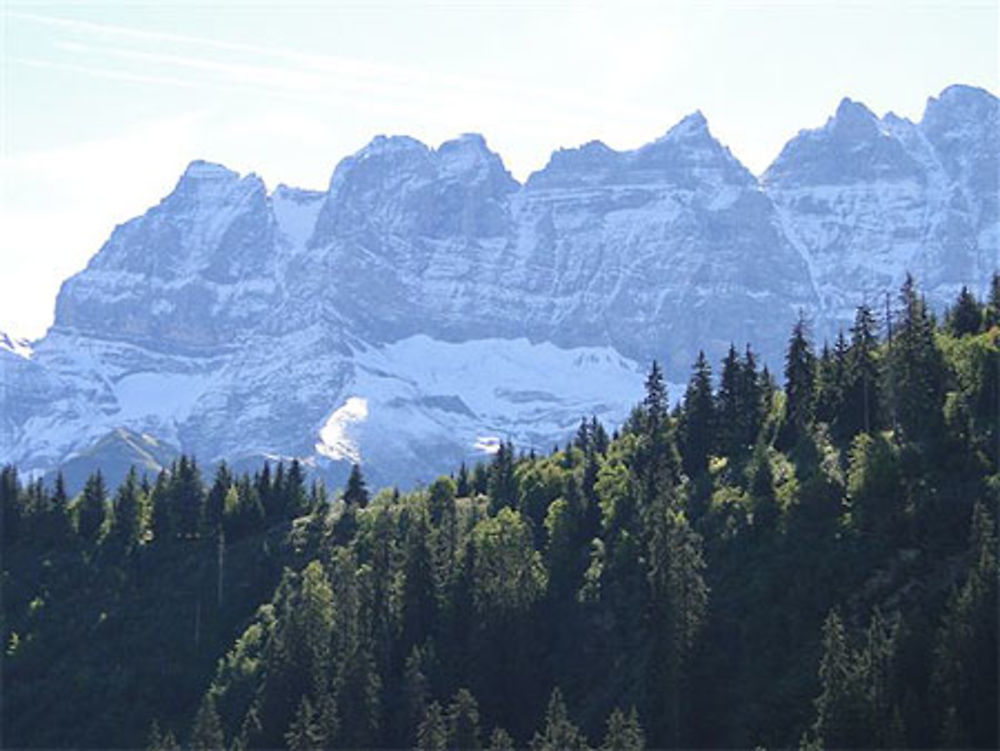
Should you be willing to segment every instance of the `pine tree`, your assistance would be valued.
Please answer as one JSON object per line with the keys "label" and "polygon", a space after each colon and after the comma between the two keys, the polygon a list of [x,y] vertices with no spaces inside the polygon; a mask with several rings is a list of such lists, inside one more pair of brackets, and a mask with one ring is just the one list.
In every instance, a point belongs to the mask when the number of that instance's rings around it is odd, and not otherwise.
{"label": "pine tree", "polygon": [[868,746],[872,740],[866,737],[866,702],[840,614],[834,609],[828,615],[823,628],[823,654],[819,670],[821,692],[816,701],[817,719],[813,729],[820,742],[827,748],[858,748]]}
{"label": "pine tree", "polygon": [[461,498],[470,497],[472,490],[468,469],[464,461],[463,461],[460,466],[456,483],[456,496]]}
{"label": "pine tree", "polygon": [[111,536],[121,550],[130,550],[140,543],[142,534],[142,503],[137,473],[133,465],[129,471],[116,493],[113,505],[113,513],[111,529]]}
{"label": "pine tree", "polygon": [[285,734],[285,738],[289,751],[311,751],[322,748],[320,734],[313,707],[307,696],[303,696],[295,715],[292,720],[288,730]]}
{"label": "pine tree", "polygon": [[214,699],[211,693],[207,693],[203,699],[196,715],[191,737],[191,748],[195,751],[219,751],[225,748],[225,742],[221,722],[217,712]]}
{"label": "pine tree", "polygon": [[224,460],[218,465],[211,489],[206,496],[203,517],[203,534],[210,537],[222,524],[225,511],[225,501],[228,492],[233,483],[232,475]]}
{"label": "pine tree", "polygon": [[955,305],[948,316],[947,325],[951,333],[957,337],[979,333],[984,317],[983,309],[967,287],[963,286]]}
{"label": "pine tree", "polygon": [[989,297],[984,313],[984,323],[987,328],[1000,325],[1000,272],[995,271],[991,278]]}
{"label": "pine tree", "polygon": [[447,717],[448,727],[448,748],[457,751],[478,751],[481,747],[478,704],[470,692],[463,688],[456,693],[449,708]]}
{"label": "pine tree", "polygon": [[556,687],[552,692],[545,717],[543,729],[536,733],[530,744],[531,751],[584,751],[588,748],[586,739],[579,729],[570,720],[560,689]]}
{"label": "pine tree", "polygon": [[437,617],[437,591],[436,568],[431,545],[431,529],[425,512],[420,510],[412,516],[406,538],[403,568],[404,574],[402,598],[402,646],[406,649],[421,644],[432,634]]}
{"label": "pine tree", "polygon": [[429,705],[417,731],[416,744],[417,751],[448,751],[448,740],[446,724],[442,709],[439,703],[435,701]]}
{"label": "pine tree", "polygon": [[167,472],[160,470],[151,494],[152,516],[152,525],[154,540],[159,545],[172,541],[175,535],[174,515],[168,488],[169,482]]}
{"label": "pine tree", "polygon": [[718,454],[733,458],[747,449],[744,440],[746,432],[743,427],[744,421],[744,406],[740,400],[742,369],[735,347],[731,344],[722,365],[719,388],[716,397],[715,415],[716,421],[716,438]]}
{"label": "pine tree", "polygon": [[300,463],[297,458],[293,458],[282,486],[282,492],[286,517],[292,519],[297,518],[308,513],[310,505],[306,491],[304,474]]}
{"label": "pine tree", "polygon": [[513,739],[506,730],[500,727],[495,727],[491,734],[489,745],[489,751],[515,751],[516,747]]}
{"label": "pine tree", "polygon": [[901,319],[889,351],[889,367],[887,371],[892,410],[903,440],[923,446],[935,445],[943,433],[943,407],[946,375],[941,354],[934,339],[934,323],[924,301],[917,293],[914,280],[908,275],[899,295],[902,306]]}
{"label": "pine tree", "polygon": [[490,511],[495,514],[504,508],[516,508],[518,499],[517,482],[514,472],[514,447],[509,441],[501,443],[494,457],[489,474],[488,492],[490,499]]}
{"label": "pine tree", "polygon": [[799,317],[794,327],[787,351],[785,373],[786,383],[785,387],[786,399],[786,422],[793,436],[799,435],[812,418],[813,392],[815,369],[815,357],[810,343],[804,314],[800,312]]}
{"label": "pine tree", "polygon": [[204,501],[200,476],[195,459],[182,455],[173,468],[169,483],[169,494],[174,511],[177,530],[182,537],[193,537],[198,534]]}
{"label": "pine tree", "polygon": [[651,664],[650,695],[662,697],[662,702],[655,710],[660,728],[656,736],[669,735],[672,746],[683,745],[686,698],[688,691],[690,658],[705,623],[708,599],[708,590],[703,573],[705,568],[701,536],[691,529],[683,513],[664,503],[656,509],[652,522],[653,529],[649,545],[649,585],[651,596],[651,620],[653,639],[653,658]]}
{"label": "pine tree", "polygon": [[591,442],[594,452],[602,455],[606,454],[608,449],[610,440],[606,431],[595,415],[592,415],[589,433],[591,438]]}
{"label": "pine tree", "polygon": [[650,370],[645,381],[645,396],[643,405],[646,422],[645,431],[653,436],[665,422],[668,408],[667,390],[662,371],[657,361],[653,360]]}
{"label": "pine tree", "polygon": [[877,428],[877,416],[880,410],[881,396],[877,355],[877,325],[871,309],[865,304],[857,309],[854,323],[850,331],[851,341],[847,359],[846,391],[843,409],[838,418],[841,436],[847,439],[862,431],[868,433]]}
{"label": "pine tree", "polygon": [[414,646],[411,650],[405,664],[403,677],[402,696],[403,717],[401,718],[402,734],[406,738],[400,742],[408,742],[413,736],[427,711],[429,696],[429,682],[427,677],[425,664],[428,660],[425,650],[418,646]]}
{"label": "pine tree", "polygon": [[369,495],[359,464],[353,464],[344,493],[343,498],[345,504],[362,509],[366,507],[369,501]]}
{"label": "pine tree", "polygon": [[633,707],[627,716],[617,707],[608,718],[606,735],[600,751],[643,751],[645,747],[645,737],[638,721],[637,710]]}
{"label": "pine tree", "polygon": [[100,534],[106,518],[107,506],[106,488],[101,470],[97,470],[85,483],[79,508],[78,523],[78,533],[89,542],[96,542]]}
{"label": "pine tree", "polygon": [[680,446],[685,473],[690,477],[695,477],[707,469],[715,425],[715,413],[711,382],[711,370],[703,351],[700,351],[684,397],[682,418],[680,428]]}
{"label": "pine tree", "polygon": [[339,722],[337,706],[332,693],[324,693],[320,699],[316,708],[315,732],[316,742],[316,747],[325,749],[333,747],[336,741],[339,729]]}
{"label": "pine tree", "polygon": [[936,700],[941,745],[955,747],[997,747],[998,665],[998,547],[995,521],[984,503],[978,502],[973,511],[969,547],[970,560],[964,584],[950,598],[943,624],[938,635],[932,679],[932,691]]}

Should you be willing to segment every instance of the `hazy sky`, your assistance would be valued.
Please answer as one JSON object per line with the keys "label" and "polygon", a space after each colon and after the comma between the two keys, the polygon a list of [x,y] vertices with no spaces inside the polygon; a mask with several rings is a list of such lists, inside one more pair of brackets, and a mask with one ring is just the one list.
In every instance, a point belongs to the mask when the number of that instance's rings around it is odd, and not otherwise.
{"label": "hazy sky", "polygon": [[889,110],[919,120],[927,97],[958,81],[998,91],[998,0],[881,1],[619,2],[504,1],[369,2],[60,2],[0,0],[2,28],[0,239],[0,330],[37,338],[50,323],[59,282],[84,266],[116,225],[138,214],[168,194],[188,161],[201,157],[261,175],[267,183],[324,188],[336,163],[378,134],[410,134],[434,146],[460,132],[480,131],[519,180],[543,166],[552,150],[598,138],[618,149],[634,148],[661,135],[682,116],[700,108],[715,135],[758,174],[800,128],[821,126],[845,94],[864,102],[880,115]]}

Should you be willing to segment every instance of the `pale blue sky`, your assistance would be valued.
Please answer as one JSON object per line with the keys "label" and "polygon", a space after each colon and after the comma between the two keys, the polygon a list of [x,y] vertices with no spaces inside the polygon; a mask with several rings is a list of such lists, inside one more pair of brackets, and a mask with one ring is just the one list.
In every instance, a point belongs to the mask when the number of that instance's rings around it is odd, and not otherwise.
{"label": "pale blue sky", "polygon": [[434,145],[461,132],[480,131],[518,179],[543,166],[552,150],[598,138],[618,149],[633,148],[659,136],[684,115],[700,108],[714,133],[754,172],[761,172],[797,130],[821,125],[845,95],[864,102],[880,115],[889,110],[919,120],[927,97],[958,81],[998,91],[1000,20],[997,0],[884,1],[618,2],[385,2],[59,2],[2,0],[2,191],[0,195],[0,330],[36,338],[50,325],[55,294],[62,279],[83,267],[116,224],[138,214],[167,194],[188,161],[201,157],[260,174],[272,188],[278,182],[323,189],[336,163],[379,133],[407,133]]}

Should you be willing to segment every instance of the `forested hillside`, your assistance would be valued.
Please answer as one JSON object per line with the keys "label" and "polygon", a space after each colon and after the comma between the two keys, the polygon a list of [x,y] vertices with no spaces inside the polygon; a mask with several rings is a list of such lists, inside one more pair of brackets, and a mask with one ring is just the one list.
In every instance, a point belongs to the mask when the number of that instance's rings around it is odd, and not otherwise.
{"label": "forested hillside", "polygon": [[680,404],[671,409],[661,370],[652,364],[643,401],[615,430],[584,418],[574,441],[542,457],[505,443],[489,463],[461,469],[421,490],[369,492],[357,466],[343,494],[330,495],[295,461],[236,476],[222,464],[206,479],[193,458],[183,457],[157,478],[130,477],[111,495],[98,473],[70,500],[59,483],[20,482],[14,466],[3,469],[3,743],[4,747],[391,748],[533,749],[679,747],[998,747],[997,520],[1000,505],[1000,275],[985,302],[964,291],[940,323],[930,313],[911,279],[886,310],[859,309],[852,329],[817,349],[804,319],[792,331],[781,376],[760,367],[753,350],[733,347],[716,372],[699,356]]}

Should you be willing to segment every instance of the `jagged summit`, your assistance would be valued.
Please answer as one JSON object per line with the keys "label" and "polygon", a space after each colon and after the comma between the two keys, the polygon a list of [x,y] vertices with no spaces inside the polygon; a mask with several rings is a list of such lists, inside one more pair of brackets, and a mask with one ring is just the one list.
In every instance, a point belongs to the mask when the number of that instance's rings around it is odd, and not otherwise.
{"label": "jagged summit", "polygon": [[676,124],[668,130],[666,134],[656,141],[672,139],[711,137],[707,120],[701,110],[697,110],[687,115]]}
{"label": "jagged summit", "polygon": [[181,180],[215,180],[238,179],[240,174],[234,171],[221,164],[199,159],[190,162],[182,174]]}
{"label": "jagged summit", "polygon": [[426,481],[509,435],[519,446],[547,447],[574,431],[581,415],[596,413],[611,425],[626,417],[649,359],[660,358],[672,382],[685,381],[699,349],[718,360],[732,342],[754,342],[763,361],[779,372],[788,330],[800,308],[810,312],[818,341],[849,325],[857,302],[896,288],[906,270],[915,273],[932,305],[941,309],[964,283],[980,290],[997,264],[1000,230],[997,181],[1000,140],[995,96],[971,87],[950,87],[932,100],[920,124],[889,115],[880,120],[863,104],[845,98],[824,126],[798,133],[759,181],[713,136],[702,113],[691,113],[650,144],[620,152],[598,141],[553,152],[547,164],[520,186],[480,134],[464,134],[432,148],[407,136],[379,136],[337,165],[326,191],[304,191],[281,184],[268,194],[262,180],[202,160],[190,164],[167,199],[115,229],[86,269],[65,282],[57,300],[56,323],[25,360],[11,337],[1,342],[0,462],[13,461],[28,471],[46,471],[123,427],[204,459],[251,462],[264,456],[295,456],[342,480],[342,457],[360,457],[374,483]]}

